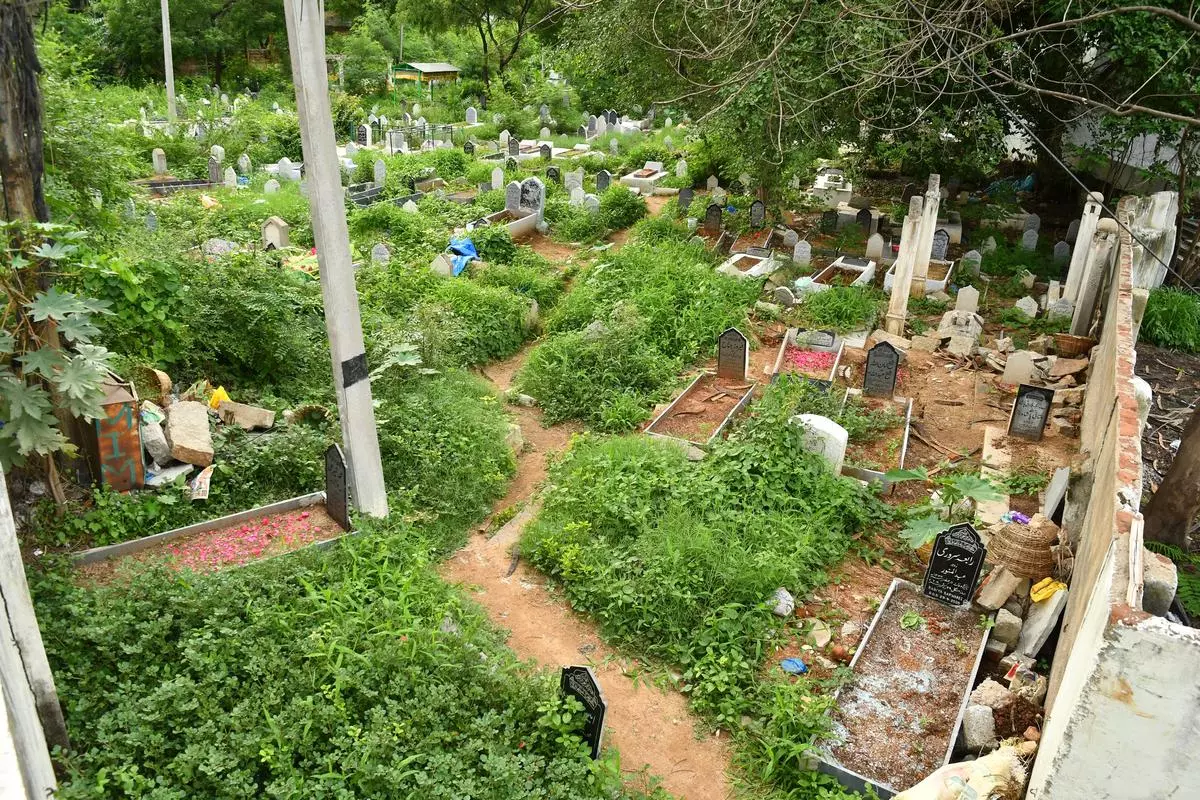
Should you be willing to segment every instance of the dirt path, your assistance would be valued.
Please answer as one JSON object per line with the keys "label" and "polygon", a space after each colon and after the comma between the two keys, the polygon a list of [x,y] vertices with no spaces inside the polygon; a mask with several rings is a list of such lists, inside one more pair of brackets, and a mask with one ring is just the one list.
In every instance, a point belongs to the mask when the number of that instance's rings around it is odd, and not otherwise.
{"label": "dirt path", "polygon": [[[489,539],[482,529],[440,568],[444,578],[461,584],[499,626],[510,630],[508,644],[518,656],[551,670],[570,664],[591,664],[607,701],[605,745],[620,752],[623,772],[632,784],[646,786],[656,777],[671,795],[689,800],[725,800],[733,795],[725,774],[730,760],[727,741],[704,732],[689,714],[685,697],[675,690],[658,690],[637,677],[637,662],[623,658],[602,642],[594,623],[572,612],[560,595],[548,591],[548,578],[521,561],[510,577],[513,547],[539,507],[535,494],[546,476],[548,459],[568,446],[572,435],[582,429],[577,424],[543,425],[540,408],[513,407],[526,444],[518,459],[518,471],[505,497],[495,505],[496,513],[521,504],[520,511]],[[510,359],[486,366],[481,372],[501,391],[507,390],[529,351],[529,346]]]}

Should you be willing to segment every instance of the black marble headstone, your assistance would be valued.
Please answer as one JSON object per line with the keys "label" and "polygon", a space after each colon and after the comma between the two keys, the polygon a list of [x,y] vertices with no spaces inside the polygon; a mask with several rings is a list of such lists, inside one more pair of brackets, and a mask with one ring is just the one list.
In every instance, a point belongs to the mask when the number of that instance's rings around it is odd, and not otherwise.
{"label": "black marble headstone", "polygon": [[330,517],[344,530],[350,530],[348,471],[344,456],[339,445],[331,444],[325,452],[325,476],[326,510]]}
{"label": "black marble headstone", "polygon": [[678,208],[682,213],[686,213],[694,197],[694,191],[691,187],[687,187],[680,190],[677,199]]}
{"label": "black marble headstone", "polygon": [[721,228],[723,207],[715,203],[711,203],[707,208],[705,213],[704,224],[705,229],[710,233],[715,233]]}
{"label": "black marble headstone", "polygon": [[970,601],[974,593],[986,552],[980,537],[970,523],[955,524],[937,535],[922,585],[922,594],[939,602],[952,606],[962,606]]}
{"label": "black marble headstone", "polygon": [[548,181],[558,184],[562,183],[561,169],[555,166],[551,166],[546,169],[546,176]]}
{"label": "black marble headstone", "polygon": [[864,371],[862,391],[865,395],[892,398],[894,393],[900,361],[900,352],[888,341],[880,341],[868,351]]}
{"label": "black marble headstone", "polygon": [[737,329],[732,327],[725,330],[718,338],[717,378],[745,381],[748,365],[748,339]]}
{"label": "black marble headstone", "polygon": [[869,233],[872,225],[872,214],[870,208],[862,208],[856,215],[856,222],[865,232]]}
{"label": "black marble headstone", "polygon": [[1008,428],[1008,435],[1034,441],[1041,441],[1054,398],[1054,389],[1021,384],[1018,389],[1011,413]]}
{"label": "black marble headstone", "polygon": [[369,127],[362,123],[356,130],[356,138],[359,146],[367,146],[369,143]]}
{"label": "black marble headstone", "polygon": [[765,204],[760,200],[756,200],[750,204],[749,213],[749,222],[752,230],[757,230],[761,228],[765,221]]}
{"label": "black marble headstone", "polygon": [[561,671],[560,690],[562,694],[576,698],[584,707],[587,717],[583,731],[584,739],[589,745],[592,759],[599,759],[606,710],[607,706],[601,689],[591,669],[585,666],[564,666]]}
{"label": "black marble headstone", "polygon": [[545,143],[539,146],[539,152],[542,159],[546,161],[550,161],[552,157],[552,149],[550,145]]}
{"label": "black marble headstone", "polygon": [[610,187],[612,178],[611,173],[607,170],[600,170],[596,176],[596,190],[598,194],[605,191]]}
{"label": "black marble headstone", "polygon": [[822,233],[827,234],[835,232],[837,228],[838,218],[837,212],[833,210],[828,210],[821,215],[819,226]]}
{"label": "black marble headstone", "polygon": [[474,156],[476,149],[474,142],[468,140],[463,146],[464,153],[469,156]]}

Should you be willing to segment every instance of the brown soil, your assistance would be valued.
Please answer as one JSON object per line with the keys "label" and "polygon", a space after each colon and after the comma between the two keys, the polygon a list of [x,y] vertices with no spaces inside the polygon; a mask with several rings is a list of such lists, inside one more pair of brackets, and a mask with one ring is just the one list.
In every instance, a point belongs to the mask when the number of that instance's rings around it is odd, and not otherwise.
{"label": "brown soil", "polygon": [[[579,426],[568,424],[544,427],[540,408],[512,408],[527,445],[518,457],[517,473],[505,497],[494,506],[494,514],[522,505],[522,510],[488,539],[486,523],[456,555],[444,562],[439,571],[447,580],[461,583],[497,625],[509,631],[508,646],[519,656],[552,671],[569,664],[592,665],[607,701],[605,746],[618,749],[626,781],[646,789],[656,779],[672,795],[691,800],[723,800],[733,794],[725,775],[731,759],[727,740],[705,732],[690,715],[685,697],[675,690],[654,688],[639,676],[639,664],[605,645],[592,621],[573,613],[545,576],[513,557],[522,531],[536,514],[539,504],[535,496],[545,478],[549,459],[567,448]],[[529,349],[507,360],[486,366],[481,372],[501,390],[509,388]]]}
{"label": "brown soil", "polygon": [[832,286],[848,286],[863,276],[862,272],[841,267],[825,268],[814,280],[815,283]]}
{"label": "brown soil", "polygon": [[574,258],[577,251],[569,245],[556,242],[544,235],[535,231],[521,242],[530,246],[535,252],[553,262],[560,263],[568,261]]}
{"label": "brown soil", "polygon": [[1139,343],[1137,347],[1136,374],[1146,380],[1152,387],[1152,403],[1148,422],[1142,437],[1142,454],[1148,494],[1155,492],[1176,457],[1170,445],[1173,440],[1180,439],[1191,415],[1189,406],[1200,401],[1200,356]]}
{"label": "brown soil", "polygon": [[761,264],[764,259],[756,256],[743,255],[735,264],[735,267],[741,272],[747,272]]}
{"label": "brown soil", "polygon": [[[955,725],[964,694],[969,690],[972,669],[983,632],[977,627],[977,615],[970,610],[953,610],[926,598],[910,587],[898,587],[855,665],[855,676],[839,695],[839,709],[835,716],[835,730],[842,743],[832,748],[830,753],[844,766],[889,788],[902,789],[916,784],[942,764],[955,732]],[[925,620],[909,630],[900,626],[907,612],[915,612]]]}
{"label": "brown soil", "polygon": [[647,431],[682,439],[699,444],[706,443],[754,383],[747,381],[737,381],[721,379],[714,375],[705,375],[683,395],[670,416],[656,420]]}
{"label": "brown soil", "polygon": [[240,565],[294,551],[312,543],[334,538],[345,533],[329,515],[323,505],[314,505],[290,511],[265,515],[239,523],[158,543],[132,554],[82,566],[75,570],[75,581],[81,585],[94,586],[131,578],[149,568],[164,566],[173,569],[187,569],[204,572]]}
{"label": "brown soil", "polygon": [[950,267],[950,263],[946,262],[930,261],[927,273],[927,279],[937,281],[944,280]]}

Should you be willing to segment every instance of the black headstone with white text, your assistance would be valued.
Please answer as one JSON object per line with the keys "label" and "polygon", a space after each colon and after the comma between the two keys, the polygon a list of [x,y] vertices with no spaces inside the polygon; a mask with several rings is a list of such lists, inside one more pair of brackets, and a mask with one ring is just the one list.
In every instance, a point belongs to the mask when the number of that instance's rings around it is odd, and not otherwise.
{"label": "black headstone with white text", "polygon": [[587,716],[583,732],[584,739],[590,747],[591,757],[595,760],[599,759],[607,705],[604,699],[602,691],[591,669],[585,666],[564,666],[561,671],[560,692],[564,695],[574,697],[583,705]]}
{"label": "black headstone with white text", "polygon": [[704,224],[705,229],[710,233],[715,233],[721,228],[723,207],[715,203],[711,203],[707,208],[705,213]]}
{"label": "black headstone with white text", "polygon": [[364,124],[358,126],[356,132],[356,138],[359,146],[367,146],[370,141],[370,128]]}
{"label": "black headstone with white text", "polygon": [[761,228],[765,221],[765,204],[760,200],[756,200],[750,204],[749,213],[749,223],[752,230],[757,230]]}
{"label": "black headstone with white text", "polygon": [[864,370],[862,391],[865,395],[892,398],[894,394],[900,360],[900,352],[888,341],[880,341],[868,351]]}
{"label": "black headstone with white text", "polygon": [[469,156],[474,156],[476,149],[474,142],[468,140],[463,146],[464,153]]}
{"label": "black headstone with white text", "polygon": [[1033,441],[1041,441],[1054,398],[1054,389],[1021,384],[1018,388],[1017,395],[1012,408],[1008,428],[1008,435]]}
{"label": "black headstone with white text", "polygon": [[339,445],[331,444],[325,452],[325,487],[326,498],[325,505],[327,513],[344,530],[350,530],[348,471],[344,456]]}
{"label": "black headstone with white text", "polygon": [[969,523],[961,523],[952,526],[938,534],[935,540],[922,586],[923,594],[939,602],[952,606],[963,606],[969,602],[974,594],[986,552],[980,536]]}
{"label": "black headstone with white text", "polygon": [[748,340],[737,328],[728,328],[718,338],[717,378],[740,381],[745,381],[748,368]]}
{"label": "black headstone with white text", "polygon": [[539,152],[542,159],[546,161],[550,161],[552,157],[552,149],[550,145],[543,143],[539,148]]}
{"label": "black headstone with white text", "polygon": [[555,166],[551,166],[546,169],[546,173],[547,180],[557,184],[562,184],[562,179],[561,170]]}

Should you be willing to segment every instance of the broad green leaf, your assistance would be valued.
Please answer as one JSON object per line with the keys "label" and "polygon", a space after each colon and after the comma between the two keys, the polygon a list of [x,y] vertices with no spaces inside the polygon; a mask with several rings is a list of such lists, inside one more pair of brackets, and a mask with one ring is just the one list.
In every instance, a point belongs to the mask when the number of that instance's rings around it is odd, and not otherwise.
{"label": "broad green leaf", "polygon": [[57,321],[65,319],[69,315],[79,313],[86,310],[73,293],[60,293],[56,287],[51,287],[48,291],[37,295],[34,300],[26,305],[29,310],[34,321],[43,321],[48,318]]}
{"label": "broad green leaf", "polygon": [[977,475],[971,474],[954,475],[949,481],[954,490],[964,497],[980,502],[998,501],[1002,499],[1004,495],[993,483]]}
{"label": "broad green leaf", "polygon": [[19,253],[14,253],[11,259],[11,268],[18,271],[22,270],[29,266],[31,262],[18,252]]}
{"label": "broad green leaf", "polygon": [[25,416],[11,421],[5,426],[6,431],[10,427],[21,453],[25,454],[34,453],[45,455],[58,450],[68,442],[57,428],[46,421]]}
{"label": "broad green leaf", "polygon": [[15,349],[15,338],[7,331],[0,330],[0,354],[12,354]]}
{"label": "broad green leaf", "polygon": [[59,331],[66,338],[74,342],[90,343],[92,336],[99,334],[99,329],[90,323],[87,317],[80,315],[72,315],[59,322]]}
{"label": "broad green leaf", "polygon": [[927,471],[924,467],[920,467],[909,469],[896,469],[890,470],[885,474],[884,479],[889,482],[902,482],[914,480],[926,481],[929,477]]}
{"label": "broad green leaf", "polygon": [[52,347],[45,346],[26,353],[18,358],[26,375],[33,374],[39,374],[48,379],[53,378],[57,369],[61,368],[66,363],[66,359],[59,351]]}
{"label": "broad green leaf", "polygon": [[105,314],[111,314],[112,301],[86,297],[77,297],[78,304],[83,310],[94,313]]}
{"label": "broad green leaf", "polygon": [[78,246],[62,243],[64,242],[56,242],[52,243],[42,243],[31,251],[31,254],[42,259],[56,261],[68,258],[71,254],[78,250]]}
{"label": "broad green leaf", "polygon": [[51,408],[51,402],[48,393],[42,388],[35,386],[31,386],[13,377],[8,377],[0,381],[0,394],[8,408],[9,425],[18,420],[25,418],[41,420],[48,416]]}
{"label": "broad green leaf", "polygon": [[76,346],[77,356],[83,358],[98,368],[105,369],[109,367],[114,354],[106,348],[102,346],[89,344],[80,344]]}
{"label": "broad green leaf", "polygon": [[934,540],[938,534],[949,526],[947,522],[935,515],[909,520],[900,535],[914,550]]}
{"label": "broad green leaf", "polygon": [[98,402],[103,373],[93,362],[81,357],[74,357],[53,377],[53,382],[56,387],[64,396],[78,400],[86,400],[93,398],[92,402]]}

